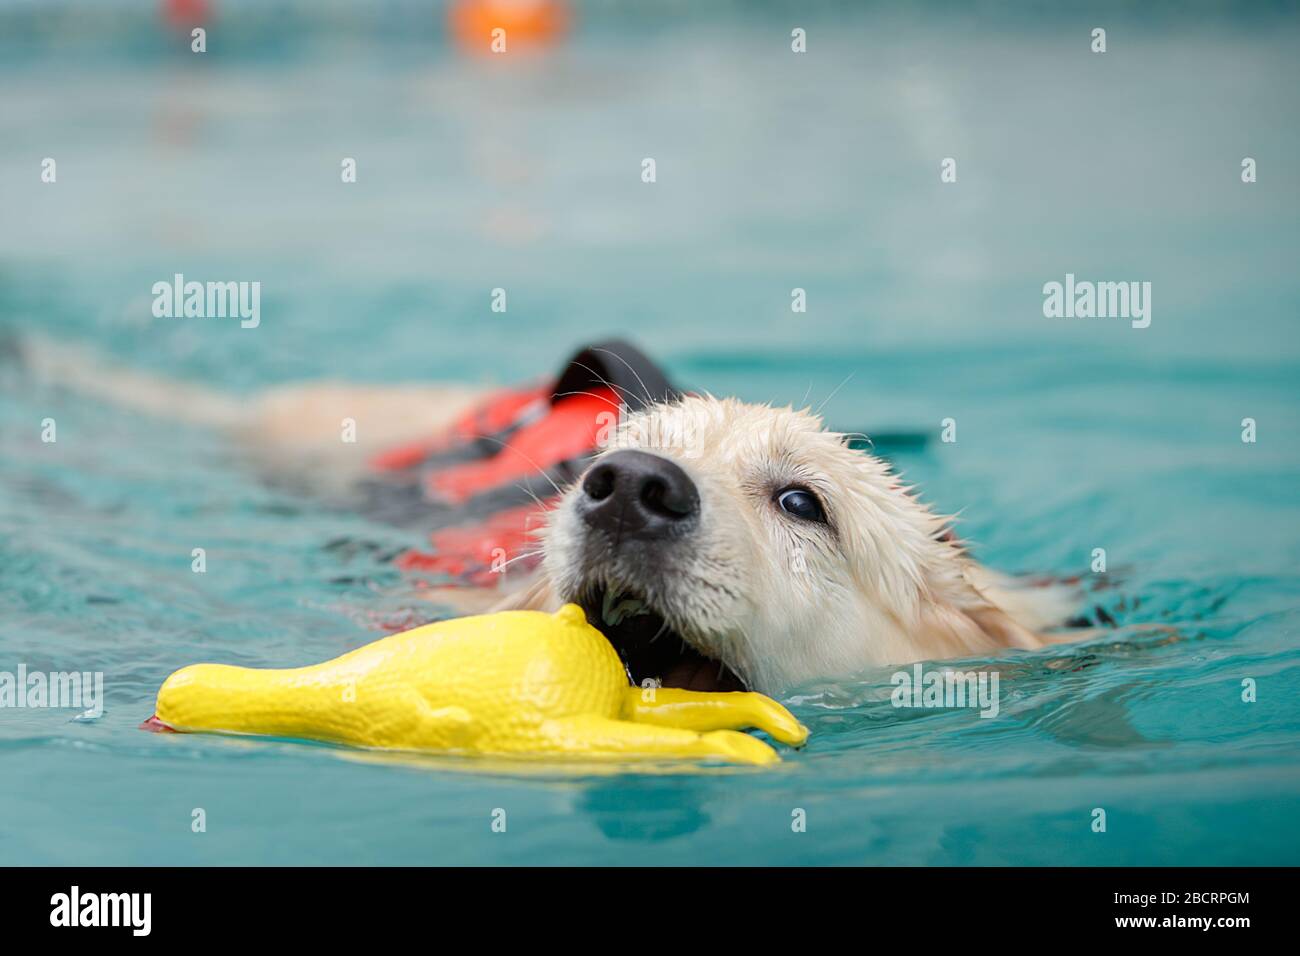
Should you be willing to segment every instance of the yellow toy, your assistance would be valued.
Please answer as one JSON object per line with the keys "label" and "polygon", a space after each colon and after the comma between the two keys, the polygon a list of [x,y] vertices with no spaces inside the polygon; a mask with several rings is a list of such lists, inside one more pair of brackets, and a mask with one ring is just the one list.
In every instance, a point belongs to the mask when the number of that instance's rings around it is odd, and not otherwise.
{"label": "yellow toy", "polygon": [[764,696],[746,692],[708,693],[666,688],[650,690],[630,686],[617,652],[572,603],[552,615],[535,611],[510,611],[434,623],[384,638],[321,664],[293,669],[257,669],[215,664],[193,664],[170,675],[159,691],[153,729],[304,738],[365,747],[476,755],[710,759],[749,764],[777,763],[779,756],[768,744],[736,729],[755,726],[788,745],[802,745],[808,733],[783,706]]}

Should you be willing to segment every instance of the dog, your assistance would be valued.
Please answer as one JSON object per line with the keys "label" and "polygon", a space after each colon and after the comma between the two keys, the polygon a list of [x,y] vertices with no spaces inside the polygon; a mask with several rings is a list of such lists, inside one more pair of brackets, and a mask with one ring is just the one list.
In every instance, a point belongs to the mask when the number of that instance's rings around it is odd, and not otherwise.
{"label": "dog", "polygon": [[1040,631],[1064,623],[1071,605],[1062,588],[1021,587],[977,564],[949,531],[949,521],[923,505],[882,460],[849,446],[848,436],[832,432],[812,413],[707,396],[691,396],[651,407],[625,420],[611,444],[563,496],[540,535],[544,557],[538,581],[505,606],[551,609],[565,602],[576,602],[622,654],[634,682],[650,680],[697,690],[744,687],[775,695],[811,680],[858,675],[870,667],[984,654],[1004,648],[1037,649],[1050,641]]}
{"label": "dog", "polygon": [[[514,608],[553,611],[569,601],[580,605],[622,655],[632,682],[700,690],[750,689],[775,696],[812,680],[852,678],[873,667],[993,653],[1006,648],[1035,649],[1057,639],[1044,633],[1066,622],[1073,599],[1063,587],[1031,587],[979,565],[950,531],[950,519],[930,511],[882,460],[853,446],[811,412],[688,394],[619,418],[599,453],[563,492],[539,532],[541,564],[505,595],[439,587],[434,595],[464,612]],[[231,431],[270,473],[312,473],[334,492],[357,480],[356,461],[379,448],[445,426],[472,405],[479,392],[454,386],[359,387],[325,383],[283,387],[243,401],[107,365],[88,353],[38,340],[27,343],[26,365],[50,381],[73,382],[107,400],[153,414],[178,414]],[[350,447],[337,441],[342,416],[358,421],[358,443]]]}

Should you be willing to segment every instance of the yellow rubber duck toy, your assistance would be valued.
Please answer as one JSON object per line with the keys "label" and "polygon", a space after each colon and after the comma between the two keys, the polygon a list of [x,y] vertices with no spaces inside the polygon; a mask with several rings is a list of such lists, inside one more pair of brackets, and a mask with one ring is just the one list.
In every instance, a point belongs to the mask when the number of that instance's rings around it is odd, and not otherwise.
{"label": "yellow rubber duck toy", "polygon": [[616,651],[576,605],[568,604],[552,615],[537,611],[509,611],[438,622],[387,637],[323,663],[292,669],[259,669],[200,663],[176,671],[162,684],[148,729],[302,738],[372,748],[473,755],[562,756],[568,758],[713,760],[760,765],[780,761],[772,746],[738,729],[755,726],[786,745],[801,745],[809,733],[782,705],[760,694],[745,692],[705,693],[679,689],[632,687]]}

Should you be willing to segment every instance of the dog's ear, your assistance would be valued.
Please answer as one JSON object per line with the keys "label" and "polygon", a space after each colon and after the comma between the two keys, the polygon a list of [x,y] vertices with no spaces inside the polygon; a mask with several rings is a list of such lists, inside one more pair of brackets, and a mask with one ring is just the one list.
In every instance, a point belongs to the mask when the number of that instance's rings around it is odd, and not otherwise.
{"label": "dog's ear", "polygon": [[547,576],[539,573],[528,585],[515,591],[503,598],[491,608],[492,612],[511,610],[533,610],[553,612],[559,609],[560,603]]}
{"label": "dog's ear", "polygon": [[964,562],[959,575],[949,574],[932,579],[921,613],[921,621],[917,633],[923,643],[920,650],[925,657],[934,658],[980,654],[1008,647],[1030,649],[1042,647],[1045,641],[1034,629],[1047,623],[1045,619],[1030,612],[1030,601],[1018,600],[1016,594],[1002,587],[999,577],[972,562]]}
{"label": "dog's ear", "polygon": [[998,647],[1012,647],[1031,649],[1042,647],[1044,643],[1041,637],[1018,622],[1002,608],[989,604],[981,607],[969,608],[964,611],[965,616]]}
{"label": "dog's ear", "polygon": [[1081,597],[1079,586],[1065,581],[1017,578],[1000,573],[974,563],[968,563],[964,576],[986,607],[979,607],[967,612],[986,633],[1001,638],[1008,646],[1037,647],[1047,642],[1040,632],[1061,626],[1074,614]]}
{"label": "dog's ear", "polygon": [[1018,622],[1003,609],[982,600],[952,602],[931,599],[922,610],[917,625],[908,631],[916,659],[938,659],[982,655],[1007,647],[1036,648],[1044,645],[1039,636]]}

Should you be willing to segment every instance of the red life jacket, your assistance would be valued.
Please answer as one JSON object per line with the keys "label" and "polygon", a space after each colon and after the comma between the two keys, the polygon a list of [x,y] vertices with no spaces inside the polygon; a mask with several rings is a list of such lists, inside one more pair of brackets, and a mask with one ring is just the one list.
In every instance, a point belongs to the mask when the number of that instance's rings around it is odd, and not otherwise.
{"label": "red life jacket", "polygon": [[362,511],[399,526],[427,528],[431,551],[411,550],[396,557],[397,566],[408,571],[438,574],[440,583],[491,588],[500,582],[505,569],[531,569],[541,560],[535,535],[565,485],[578,476],[622,415],[679,396],[662,371],[634,346],[619,340],[581,348],[550,382],[494,392],[440,434],[381,452],[370,461],[372,476],[364,483]]}

